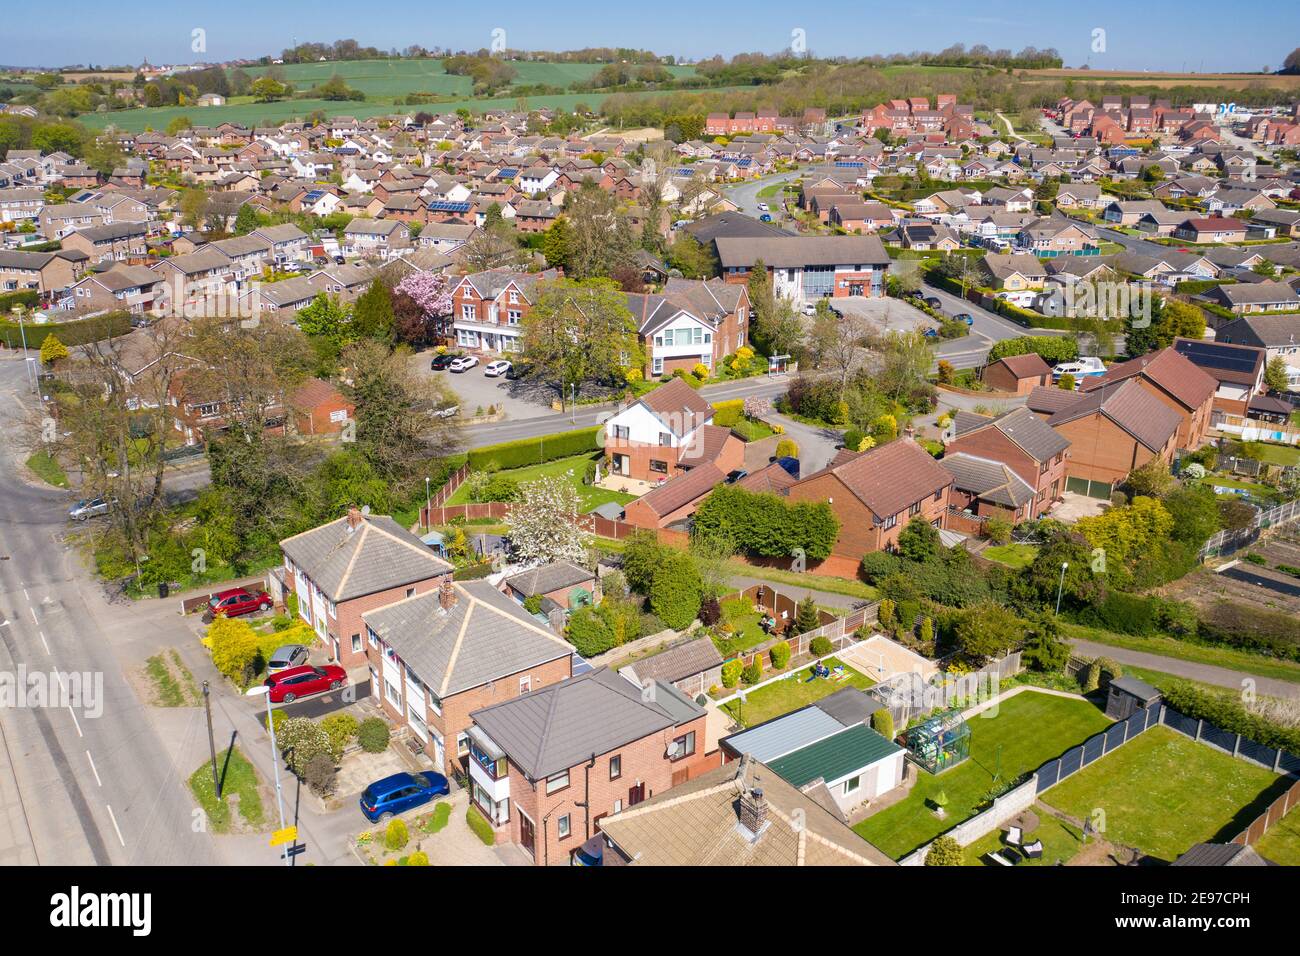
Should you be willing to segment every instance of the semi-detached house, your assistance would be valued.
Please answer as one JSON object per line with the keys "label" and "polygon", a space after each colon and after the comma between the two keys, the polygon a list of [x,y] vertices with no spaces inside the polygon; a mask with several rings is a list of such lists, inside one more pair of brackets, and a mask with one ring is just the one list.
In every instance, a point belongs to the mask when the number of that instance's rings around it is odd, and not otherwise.
{"label": "semi-detached house", "polygon": [[[453,566],[435,555],[420,539],[386,516],[367,515],[354,507],[344,517],[286,539],[280,543],[285,562],[279,575],[272,573],[272,586],[281,592],[277,597],[297,596],[297,612],[329,647],[332,657],[348,670],[369,665],[362,614],[397,601],[435,590],[452,574]],[[372,688],[378,686],[379,674],[371,664]]]}

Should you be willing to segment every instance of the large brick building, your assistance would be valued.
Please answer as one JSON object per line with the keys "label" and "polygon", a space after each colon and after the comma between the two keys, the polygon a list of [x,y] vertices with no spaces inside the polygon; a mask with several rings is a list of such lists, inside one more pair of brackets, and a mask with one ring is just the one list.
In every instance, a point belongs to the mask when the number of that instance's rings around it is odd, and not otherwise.
{"label": "large brick building", "polygon": [[643,687],[605,667],[471,713],[474,723],[469,731],[472,802],[491,822],[499,840],[518,843],[538,865],[568,864],[572,854],[600,829],[601,821],[719,765],[718,751],[705,755],[705,711],[670,685],[656,680]]}
{"label": "large brick building", "polygon": [[843,236],[795,236],[760,238],[720,236],[714,240],[726,283],[747,284],[751,269],[760,261],[768,271],[776,295],[797,300],[808,300],[822,297],[883,296],[885,276],[891,261],[879,237],[872,235],[847,235]]}

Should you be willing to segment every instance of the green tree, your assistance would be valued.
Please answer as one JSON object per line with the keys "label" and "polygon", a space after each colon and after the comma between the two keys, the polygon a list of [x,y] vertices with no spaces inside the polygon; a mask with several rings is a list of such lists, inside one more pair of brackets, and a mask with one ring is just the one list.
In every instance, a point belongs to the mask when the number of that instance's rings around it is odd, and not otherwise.
{"label": "green tree", "polygon": [[961,866],[963,862],[963,849],[954,837],[944,835],[937,838],[931,843],[925,859],[925,866]]}
{"label": "green tree", "polygon": [[243,236],[259,228],[262,224],[262,218],[257,208],[250,204],[246,203],[239,208],[234,224],[234,234]]}
{"label": "green tree", "polygon": [[695,564],[687,553],[669,549],[663,556],[653,575],[650,597],[651,610],[668,626],[676,630],[683,630],[688,627],[698,614],[703,595],[703,585]]}
{"label": "green tree", "polygon": [[918,562],[924,562],[937,558],[942,547],[938,530],[922,517],[918,515],[912,518],[899,534],[898,543],[898,552],[907,559]]}
{"label": "green tree", "polygon": [[1012,611],[998,603],[988,601],[966,609],[957,617],[953,632],[956,644],[964,653],[974,658],[986,659],[996,657],[1012,647],[1023,632],[1023,623]]}
{"label": "green tree", "polygon": [[625,539],[622,561],[623,573],[630,588],[643,595],[649,594],[653,580],[654,572],[662,561],[664,549],[653,531],[646,529],[638,529]]}
{"label": "green tree", "polygon": [[388,287],[380,278],[376,277],[365,292],[356,301],[353,307],[351,324],[354,335],[359,338],[364,337],[386,342],[391,340],[394,321],[394,313],[391,294]]}
{"label": "green tree", "polygon": [[587,383],[622,379],[626,370],[642,367],[642,351],[635,322],[627,307],[627,298],[615,283],[607,279],[593,279],[582,282],[565,279],[540,284],[537,301],[524,320],[521,341],[523,356],[540,377],[559,386],[567,399],[571,385],[579,390]]}
{"label": "green tree", "polygon": [[798,603],[794,625],[794,629],[797,634],[804,634],[817,629],[821,624],[819,613],[814,600],[810,594]]}
{"label": "green tree", "polygon": [[42,342],[39,355],[41,363],[48,366],[69,357],[69,349],[51,332]]}
{"label": "green tree", "polygon": [[1264,383],[1271,392],[1284,393],[1289,390],[1289,374],[1288,367],[1284,359],[1279,356],[1274,356],[1268,360],[1265,368]]}
{"label": "green tree", "polygon": [[249,90],[257,102],[271,102],[283,98],[287,92],[287,86],[268,75],[264,75],[254,80]]}

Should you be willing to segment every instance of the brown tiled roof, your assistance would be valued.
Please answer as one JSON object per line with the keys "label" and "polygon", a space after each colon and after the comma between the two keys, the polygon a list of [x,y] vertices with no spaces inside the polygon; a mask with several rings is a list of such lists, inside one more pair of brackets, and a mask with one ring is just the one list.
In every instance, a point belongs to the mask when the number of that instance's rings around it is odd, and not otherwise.
{"label": "brown tiled roof", "polygon": [[1215,378],[1197,366],[1172,347],[1167,348],[1109,367],[1103,376],[1086,379],[1081,384],[1081,391],[1088,392],[1141,374],[1175,399],[1188,410],[1196,409],[1213,396],[1218,384]]}
{"label": "brown tiled roof", "polygon": [[1050,415],[1073,405],[1077,400],[1078,396],[1076,392],[1045,386],[1036,386],[1027,397],[1026,407],[1033,412]]}
{"label": "brown tiled roof", "polygon": [[319,378],[311,378],[302,385],[290,396],[288,403],[291,408],[303,410],[313,410],[327,402],[344,400],[342,394],[331,384]]}
{"label": "brown tiled roof", "polygon": [[713,425],[704,425],[697,432],[692,441],[687,444],[679,458],[679,463],[684,467],[695,467],[704,463],[715,461],[721,453],[726,442],[732,435],[730,428]]}
{"label": "brown tiled roof", "polygon": [[1047,462],[1067,449],[1071,443],[1056,432],[1030,409],[1020,407],[980,424],[971,424],[968,417],[959,422],[957,433],[960,437],[985,427],[994,427],[1037,462]]}
{"label": "brown tiled roof", "polygon": [[620,672],[631,670],[642,686],[657,680],[671,683],[703,672],[724,662],[711,638],[701,637],[637,662]]}
{"label": "brown tiled roof", "polygon": [[722,482],[725,476],[717,466],[711,463],[706,463],[667,481],[638,499],[650,508],[656,515],[663,516],[669,514],[709,493],[715,486]]}
{"label": "brown tiled roof", "polygon": [[885,518],[900,512],[913,503],[932,495],[953,482],[952,477],[933,457],[910,438],[901,438],[869,450],[829,470],[878,517]]}
{"label": "brown tiled roof", "polygon": [[1021,355],[1008,356],[998,360],[1018,378],[1036,377],[1050,373],[1051,369],[1043,359],[1036,353],[1029,353]]}
{"label": "brown tiled roof", "polygon": [[784,467],[778,463],[774,462],[761,469],[748,475],[736,483],[737,487],[756,493],[772,493],[781,494],[797,481]]}
{"label": "brown tiled roof", "polygon": [[1179,414],[1135,381],[1127,380],[1078,395],[1071,406],[1055,414],[1047,420],[1049,425],[1056,426],[1097,413],[1104,415],[1150,450],[1159,451],[1176,432],[1181,422]]}
{"label": "brown tiled roof", "polygon": [[661,418],[679,435],[685,434],[713,415],[712,406],[692,388],[679,378],[673,380],[649,392],[640,399],[641,403]]}

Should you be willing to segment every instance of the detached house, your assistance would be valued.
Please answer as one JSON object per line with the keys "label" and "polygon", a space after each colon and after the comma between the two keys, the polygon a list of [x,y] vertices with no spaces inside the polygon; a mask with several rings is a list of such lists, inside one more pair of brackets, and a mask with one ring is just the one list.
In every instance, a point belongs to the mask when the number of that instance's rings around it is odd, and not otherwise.
{"label": "detached house", "polygon": [[646,366],[643,372],[647,377],[655,377],[681,370],[690,372],[697,364],[702,364],[712,372],[721,366],[724,358],[748,343],[749,297],[747,287],[712,279],[707,281],[669,278],[661,293],[648,294],[628,293],[627,305],[637,324],[638,334],[646,350]]}
{"label": "detached house", "polygon": [[1199,368],[1172,346],[1109,367],[1103,376],[1083,379],[1079,389],[1085,393],[1131,379],[1138,382],[1151,394],[1179,415],[1180,421],[1177,437],[1178,448],[1195,449],[1204,444],[1212,415],[1212,408],[1217,382],[1211,375]]}
{"label": "detached house", "polygon": [[472,712],[473,725],[469,728],[471,801],[492,825],[498,842],[514,842],[538,865],[567,865],[576,851],[599,832],[603,821],[718,766],[717,752],[705,755],[705,710],[669,684],[656,680],[642,687],[604,667]]}
{"label": "detached house", "polygon": [[884,296],[884,277],[891,259],[876,235],[859,236],[795,236],[764,238],[719,236],[715,240],[725,282],[747,284],[750,269],[758,262],[762,262],[772,276],[774,293],[779,296],[801,300],[823,297],[868,296]]}
{"label": "detached house", "polygon": [[[367,515],[354,507],[342,518],[281,541],[284,562],[280,578],[272,574],[272,584],[285,596],[295,594],[298,614],[314,628],[318,636],[330,646],[334,659],[349,669],[367,665],[364,613],[403,599],[438,589],[451,575],[452,565],[437,557],[420,539],[386,516]],[[377,686],[379,675],[371,668],[372,687]]]}
{"label": "detached house", "polygon": [[700,465],[713,464],[724,473],[742,467],[744,454],[743,442],[726,427],[712,425],[714,413],[712,406],[685,382],[675,379],[644,395],[608,420],[605,426],[605,454],[610,460],[613,474],[649,482],[666,480]]}

